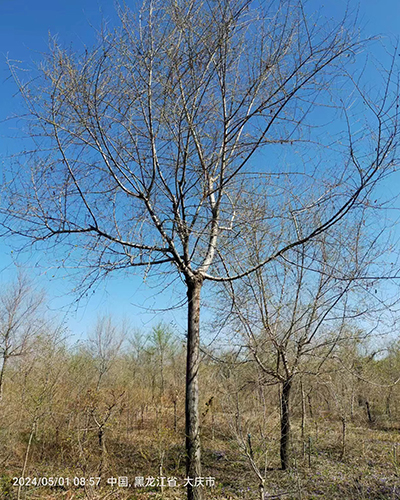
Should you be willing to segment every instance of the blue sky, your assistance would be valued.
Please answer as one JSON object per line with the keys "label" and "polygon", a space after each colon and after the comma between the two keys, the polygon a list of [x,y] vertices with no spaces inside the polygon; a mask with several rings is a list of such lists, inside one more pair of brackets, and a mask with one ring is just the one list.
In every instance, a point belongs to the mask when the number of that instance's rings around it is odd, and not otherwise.
{"label": "blue sky", "polygon": [[[10,155],[20,150],[22,141],[14,139],[20,134],[15,129],[15,123],[5,119],[21,112],[15,84],[10,77],[6,59],[21,61],[21,67],[29,68],[42,59],[42,53],[47,51],[49,35],[56,36],[61,44],[79,49],[85,44],[90,47],[95,42],[95,31],[105,22],[112,24],[117,18],[113,2],[94,0],[83,0],[55,1],[41,0],[34,2],[26,0],[0,0],[0,154],[0,167]],[[134,327],[146,330],[161,320],[176,326],[177,330],[183,335],[185,330],[185,307],[164,312],[163,309],[174,307],[182,298],[182,288],[177,283],[178,289],[175,293],[170,290],[166,293],[154,288],[154,284],[144,284],[140,276],[116,276],[99,284],[90,299],[83,299],[77,305],[74,294],[70,293],[76,283],[65,274],[47,267],[49,260],[47,255],[44,260],[46,264],[42,267],[42,255],[33,251],[20,255],[10,247],[21,245],[19,241],[2,241],[0,243],[0,284],[9,282],[17,274],[17,267],[23,269],[32,279],[37,287],[45,289],[50,314],[56,314],[60,320],[65,321],[75,340],[84,335],[94,324],[98,314],[112,314],[117,320],[128,319]]]}
{"label": "blue sky", "polygon": [[[116,20],[113,2],[98,0],[72,0],[66,1],[52,0],[0,0],[0,166],[6,162],[8,156],[20,148],[20,142],[14,138],[18,133],[6,118],[20,111],[14,82],[10,78],[5,58],[21,61],[22,67],[28,67],[41,60],[41,54],[47,50],[49,33],[56,35],[61,43],[67,45],[71,44],[78,49],[84,44],[91,45],[94,40],[94,27],[99,27],[104,20],[113,24]],[[147,328],[162,318],[177,325],[183,334],[185,326],[185,310],[170,311],[164,314],[155,311],[155,307],[168,307],[182,299],[183,287],[177,284],[175,293],[168,291],[156,296],[157,290],[142,283],[141,277],[117,276],[101,284],[91,299],[82,302],[77,310],[73,303],[74,297],[64,295],[74,287],[70,279],[53,271],[40,268],[41,255],[32,252],[19,259],[20,265],[25,268],[38,285],[46,289],[51,310],[55,311],[64,306],[61,316],[65,318],[72,332],[77,336],[85,332],[98,313],[112,313],[118,317],[129,317],[135,326]],[[360,24],[365,35],[382,34],[387,35],[393,40],[400,35],[400,0],[361,0],[359,6]],[[308,11],[320,10],[325,16],[339,19],[346,8],[347,2],[343,0],[330,0],[325,3],[313,0],[307,4]],[[0,245],[0,284],[9,281],[16,274],[13,255],[5,240]],[[351,10],[356,9],[356,2],[351,2]],[[137,3],[127,1],[133,8]]]}

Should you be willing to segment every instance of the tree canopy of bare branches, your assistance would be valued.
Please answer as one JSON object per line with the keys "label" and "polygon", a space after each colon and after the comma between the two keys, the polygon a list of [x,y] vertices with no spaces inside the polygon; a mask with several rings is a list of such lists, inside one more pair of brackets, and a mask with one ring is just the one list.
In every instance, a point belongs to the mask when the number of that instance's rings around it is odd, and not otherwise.
{"label": "tree canopy of bare branches", "polygon": [[45,322],[39,317],[38,313],[43,302],[43,295],[36,293],[32,290],[26,277],[20,274],[16,282],[4,289],[0,297],[0,404],[1,402],[3,393],[5,372],[8,364],[11,359],[28,353],[34,340],[42,331]]}

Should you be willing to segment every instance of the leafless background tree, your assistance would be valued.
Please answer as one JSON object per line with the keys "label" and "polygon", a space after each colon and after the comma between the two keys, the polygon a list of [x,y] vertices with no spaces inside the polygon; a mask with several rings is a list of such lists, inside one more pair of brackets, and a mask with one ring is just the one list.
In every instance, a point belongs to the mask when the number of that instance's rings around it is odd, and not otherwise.
{"label": "leafless background tree", "polygon": [[4,288],[0,298],[0,404],[3,395],[5,371],[11,358],[21,356],[29,353],[35,338],[41,333],[45,327],[43,316],[39,314],[43,301],[43,294],[36,292],[32,289],[26,276],[20,274],[15,283]]}
{"label": "leafless background tree", "polygon": [[[223,330],[235,334],[237,343],[243,347],[259,368],[259,383],[267,385],[279,384],[281,428],[280,456],[282,469],[287,469],[291,463],[290,424],[290,403],[293,384],[301,382],[302,376],[321,376],[327,361],[334,358],[347,345],[353,345],[355,341],[364,340],[374,332],[389,333],[388,326],[381,327],[382,319],[389,310],[395,310],[397,300],[385,300],[382,294],[371,293],[371,279],[377,262],[385,258],[382,246],[377,244],[376,234],[370,235],[365,226],[365,208],[361,205],[351,218],[344,219],[331,230],[292,249],[263,267],[257,265],[264,261],[275,241],[288,239],[287,233],[293,223],[300,239],[305,228],[298,223],[296,214],[292,212],[292,219],[281,225],[278,236],[266,221],[253,219],[253,231],[244,238],[243,255],[238,272],[243,268],[258,267],[254,274],[243,276],[240,281],[227,282],[221,297],[221,308],[218,312],[219,322]],[[376,278],[374,289],[379,286]],[[250,211],[256,213],[256,208]]]}

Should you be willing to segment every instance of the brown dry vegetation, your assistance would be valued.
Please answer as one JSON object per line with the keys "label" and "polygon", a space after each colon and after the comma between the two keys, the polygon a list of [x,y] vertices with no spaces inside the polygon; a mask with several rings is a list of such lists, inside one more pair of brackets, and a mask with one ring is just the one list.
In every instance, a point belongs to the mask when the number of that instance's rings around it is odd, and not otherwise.
{"label": "brown dry vegetation", "polygon": [[[91,499],[182,499],[186,494],[184,486],[134,488],[135,477],[176,477],[182,485],[185,475],[184,408],[184,345],[162,324],[158,337],[153,332],[144,340],[137,335],[128,343],[115,345],[113,338],[98,352],[92,340],[78,348],[67,347],[52,335],[38,335],[25,354],[14,359],[6,373],[3,398],[0,408],[0,490],[2,499]],[[395,378],[400,362],[399,351],[393,348],[387,356],[378,360],[362,357],[355,348],[353,356],[363,374],[363,380],[331,361],[319,377],[306,377],[294,387],[292,445],[295,465],[288,471],[279,470],[279,394],[276,386],[262,386],[253,363],[233,363],[226,352],[214,361],[205,355],[202,362],[201,389],[203,476],[215,477],[215,487],[204,487],[206,499],[259,499],[258,481],[249,461],[249,445],[254,460],[265,476],[265,498],[306,499],[400,499],[398,475],[400,470],[399,425],[400,387],[387,385],[390,376]],[[18,489],[13,483],[13,477],[48,477],[101,477],[100,487],[55,487],[31,486]],[[127,488],[107,485],[107,478],[127,476],[133,487]],[[343,420],[346,425],[345,447],[343,449]],[[349,359],[349,350],[341,357]],[[370,409],[370,422],[366,402]]]}

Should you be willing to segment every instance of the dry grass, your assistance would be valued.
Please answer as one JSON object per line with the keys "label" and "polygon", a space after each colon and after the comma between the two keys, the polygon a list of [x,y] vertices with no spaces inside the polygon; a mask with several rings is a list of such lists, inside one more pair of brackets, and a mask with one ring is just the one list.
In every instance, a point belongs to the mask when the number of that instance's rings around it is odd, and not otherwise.
{"label": "dry grass", "polygon": [[[294,425],[293,434],[295,465],[291,471],[278,470],[277,442],[271,441],[269,467],[265,479],[266,498],[301,499],[400,500],[400,438],[398,429],[349,423],[345,456],[341,460],[341,422],[325,420],[319,423],[317,437],[315,427],[310,425],[311,450],[308,449],[308,433],[304,448],[300,438],[300,430]],[[100,488],[86,487],[54,488],[36,487],[22,488],[21,499],[66,500],[143,500],[154,499],[175,500],[185,498],[185,490],[183,486],[173,488],[166,486],[162,492],[160,487],[128,488],[106,485],[107,477],[127,476],[133,485],[136,476],[159,476],[161,463],[165,477],[176,476],[181,483],[185,476],[184,463],[184,446],[181,427],[176,434],[168,427],[162,427],[150,410],[143,422],[138,422],[127,432],[109,431],[107,437],[107,454]],[[221,420],[213,440],[209,431],[204,429],[203,444],[203,475],[215,477],[215,488],[204,487],[205,498],[223,500],[248,500],[259,499],[258,485],[246,459],[240,452],[236,442],[223,426]],[[55,477],[94,476],[99,474],[99,453],[94,434],[76,456],[76,447],[69,442],[62,443],[63,452],[37,439],[34,443],[27,474],[31,477],[51,476]],[[21,474],[20,452],[2,468],[0,484],[1,499],[12,500],[17,499],[17,488],[12,483],[12,478]]]}

